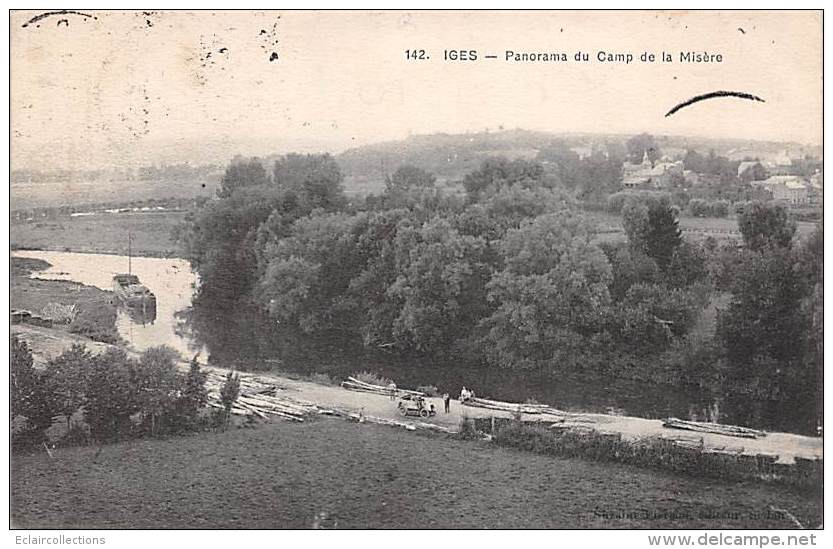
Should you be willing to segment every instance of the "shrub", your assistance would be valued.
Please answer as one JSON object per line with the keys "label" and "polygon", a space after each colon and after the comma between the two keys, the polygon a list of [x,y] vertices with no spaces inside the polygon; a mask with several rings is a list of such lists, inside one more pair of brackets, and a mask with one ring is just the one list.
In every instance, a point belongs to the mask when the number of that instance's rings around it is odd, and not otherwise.
{"label": "shrub", "polygon": [[721,199],[710,203],[710,213],[712,217],[722,218],[727,216],[729,212],[730,206],[730,202],[726,200]]}
{"label": "shrub", "polygon": [[611,194],[608,198],[607,205],[607,209],[610,213],[617,214],[621,214],[624,205],[631,193],[623,192],[616,192],[618,193]]}
{"label": "shrub", "polygon": [[375,373],[367,371],[364,371],[357,373],[352,376],[360,381],[371,384],[377,385],[386,386],[394,382],[391,379],[378,375]]}
{"label": "shrub", "polygon": [[473,419],[467,417],[463,417],[461,421],[460,428],[457,435],[460,439],[467,440],[475,440],[480,438]]}
{"label": "shrub", "polygon": [[677,473],[735,480],[771,480],[817,490],[822,486],[823,460],[796,460],[796,465],[775,471],[774,456],[761,456],[743,455],[706,451],[702,445],[681,445],[672,440],[656,437],[648,437],[633,441],[623,439],[621,434],[601,433],[592,429],[571,427],[549,428],[542,424],[511,421],[497,424],[493,440],[499,445],[542,454],[624,463],[641,467],[665,470]]}
{"label": "shrub", "polygon": [[333,386],[339,386],[340,384],[337,380],[333,379],[329,374],[323,373],[314,373],[309,376],[310,382],[322,385]]}
{"label": "shrub", "polygon": [[436,397],[440,396],[439,391],[437,387],[433,385],[422,385],[417,387],[417,391],[425,393],[426,396],[431,397]]}
{"label": "shrub", "polygon": [[72,421],[67,430],[60,439],[60,444],[66,446],[72,446],[85,445],[89,444],[91,438],[90,427],[84,423],[77,421]]}
{"label": "shrub", "polygon": [[708,213],[709,206],[706,200],[696,198],[690,200],[688,204],[688,208],[691,214],[696,217],[706,217]]}

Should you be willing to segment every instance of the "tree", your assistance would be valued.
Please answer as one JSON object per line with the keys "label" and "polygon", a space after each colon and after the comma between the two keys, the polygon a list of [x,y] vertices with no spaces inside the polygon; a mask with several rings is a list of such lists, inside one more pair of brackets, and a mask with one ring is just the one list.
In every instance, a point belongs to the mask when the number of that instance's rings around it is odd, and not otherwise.
{"label": "tree", "polygon": [[794,220],[789,218],[786,209],[779,205],[773,205],[755,201],[745,205],[738,218],[738,224],[745,246],[751,250],[759,250],[769,247],[778,247],[789,248],[792,244],[792,239],[796,229],[796,224]]}
{"label": "tree", "polygon": [[100,441],[111,440],[125,436],[132,431],[131,416],[140,410],[138,392],[132,382],[133,372],[138,366],[126,354],[123,349],[110,348],[103,353],[94,356],[90,364],[90,369],[85,390],[85,417],[93,437]]}
{"label": "tree", "polygon": [[262,253],[265,269],[259,280],[255,293],[255,298],[273,318],[281,322],[291,322],[309,334],[335,329],[356,330],[356,320],[351,304],[345,300],[350,281],[364,266],[366,259],[356,253],[356,237],[355,228],[365,214],[354,216],[342,213],[332,214],[320,213],[296,220],[290,234]]}
{"label": "tree", "polygon": [[10,336],[10,421],[17,415],[25,415],[30,395],[31,388],[35,382],[36,372],[33,366],[33,358],[27,343],[15,336]]}
{"label": "tree", "polygon": [[662,271],[666,270],[676,249],[680,246],[682,240],[677,218],[677,210],[666,197],[658,198],[650,198],[640,202],[632,201],[623,208],[623,225],[632,249],[642,250],[655,261]]}
{"label": "tree", "polygon": [[276,160],[273,169],[273,182],[279,188],[296,194],[309,212],[318,207],[328,211],[333,211],[343,206],[346,201],[342,188],[343,175],[334,158],[328,154],[288,154]]}
{"label": "tree", "polygon": [[178,413],[185,422],[184,428],[193,428],[196,424],[197,417],[199,412],[208,402],[208,392],[205,385],[207,377],[206,373],[202,371],[196,357],[198,356],[194,356],[190,363],[188,374],[183,382],[181,392],[177,402]]}
{"label": "tree", "polygon": [[628,291],[633,285],[643,283],[655,283],[660,281],[661,275],[655,261],[648,256],[643,250],[635,249],[625,245],[602,244],[601,247],[605,253],[611,266],[612,280],[609,289],[612,299],[617,302],[624,298]]}
{"label": "tree", "polygon": [[68,430],[71,425],[71,416],[83,405],[86,383],[87,369],[92,360],[92,356],[84,345],[74,344],[71,348],[47,363],[46,370],[46,375],[53,390],[56,411],[65,416]]}
{"label": "tree", "polygon": [[26,419],[26,428],[15,437],[17,443],[32,444],[39,444],[46,439],[46,431],[52,424],[53,418],[57,413],[55,407],[55,399],[51,392],[52,387],[44,374],[36,370],[33,365],[33,358],[26,342],[11,335],[10,345],[10,421],[19,415]]}
{"label": "tree", "polygon": [[386,176],[385,181],[386,192],[391,192],[402,191],[415,188],[424,188],[433,187],[436,181],[436,177],[432,174],[411,165],[402,165],[392,175]]}
{"label": "tree", "polygon": [[223,406],[225,422],[227,423],[231,413],[232,408],[239,396],[240,392],[240,382],[239,375],[231,371],[228,373],[224,382],[220,389],[220,398]]}
{"label": "tree", "polygon": [[413,234],[398,233],[394,246],[406,246],[398,255],[397,278],[387,289],[387,294],[402,304],[394,321],[392,334],[400,348],[410,348],[420,352],[437,354],[448,351],[452,344],[466,337],[484,312],[485,300],[485,285],[489,273],[481,261],[486,242],[478,238],[459,234],[446,219],[437,218],[418,228],[414,228]]}
{"label": "tree", "polygon": [[148,349],[142,353],[138,361],[130,362],[131,389],[135,394],[137,407],[142,416],[144,427],[153,435],[164,432],[170,425],[160,425],[160,419],[169,418],[175,411],[175,407],[181,388],[181,381],[176,369],[178,355],[176,351],[166,346],[159,346]]}
{"label": "tree", "polygon": [[661,156],[661,151],[653,136],[646,133],[643,133],[632,137],[626,141],[626,146],[629,162],[635,164],[641,163],[646,154],[651,162],[658,160]]}
{"label": "tree", "polygon": [[463,180],[463,185],[470,200],[475,201],[479,200],[482,195],[492,193],[504,186],[519,184],[525,187],[545,186],[550,187],[554,184],[546,179],[542,164],[522,159],[509,160],[505,158],[487,158],[477,170],[466,175]]}
{"label": "tree", "polygon": [[537,217],[508,232],[499,245],[506,267],[493,276],[487,287],[489,300],[495,303],[495,312],[482,323],[488,331],[485,344],[487,356],[492,364],[513,368],[544,368],[554,372],[581,366],[583,357],[592,352],[592,340],[598,329],[610,300],[608,287],[612,278],[609,264],[604,254],[593,241],[594,233],[585,219],[573,212],[562,211]]}
{"label": "tree", "polygon": [[645,202],[636,198],[631,198],[626,200],[621,210],[623,228],[627,237],[629,245],[632,249],[641,251],[647,254],[647,243],[649,227],[648,220],[648,207]]}
{"label": "tree", "polygon": [[764,398],[796,401],[812,397],[816,389],[811,385],[817,376],[814,363],[805,359],[807,348],[807,337],[812,319],[801,306],[811,291],[802,277],[796,275],[794,267],[795,258],[791,250],[778,246],[769,246],[760,250],[747,250],[732,289],[732,300],[727,311],[719,319],[719,333],[725,349],[729,369],[728,376],[732,391],[753,392]]}
{"label": "tree", "polygon": [[678,226],[677,213],[673,206],[656,201],[651,203],[648,210],[647,252],[657,263],[661,270],[666,270],[675,252],[682,242],[681,232]]}
{"label": "tree", "polygon": [[765,180],[769,175],[766,169],[761,163],[757,162],[746,169],[739,175],[742,182],[747,183],[753,181],[758,181]]}
{"label": "tree", "polygon": [[685,288],[707,279],[708,275],[707,264],[707,255],[703,246],[684,240],[674,250],[670,261],[665,272],[665,281],[671,288]]}
{"label": "tree", "polygon": [[240,160],[229,165],[221,179],[220,183],[220,187],[217,192],[219,198],[229,198],[235,190],[240,188],[247,187],[265,185],[269,183],[268,175],[261,161],[257,157],[245,160]]}

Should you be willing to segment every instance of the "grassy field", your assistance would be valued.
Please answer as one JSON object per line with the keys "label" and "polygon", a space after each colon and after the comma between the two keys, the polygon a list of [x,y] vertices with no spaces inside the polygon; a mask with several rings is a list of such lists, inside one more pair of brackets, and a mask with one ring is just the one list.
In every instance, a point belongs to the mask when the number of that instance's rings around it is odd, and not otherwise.
{"label": "grassy field", "polygon": [[29,278],[31,272],[45,269],[49,266],[47,262],[35,259],[10,257],[10,309],[25,309],[39,315],[49,303],[64,305],[74,305],[79,309],[75,321],[69,325],[55,325],[56,328],[69,330],[80,335],[85,335],[100,341],[115,343],[120,339],[115,327],[116,313],[112,301],[112,294],[94,287],[72,282],[62,281],[41,280]]}
{"label": "grassy field", "polygon": [[[703,218],[684,215],[679,219],[679,225],[684,237],[694,240],[700,240],[710,236],[715,237],[718,241],[726,239],[740,240],[741,238],[736,218]],[[599,239],[603,241],[624,241],[626,237],[622,224],[621,215],[603,212],[586,212],[594,223],[602,232]],[[797,223],[796,236],[800,239],[810,235],[815,229],[818,224],[804,221]]]}
{"label": "grassy field", "polygon": [[110,253],[128,255],[128,233],[132,234],[132,251],[134,255],[161,257],[174,257],[179,255],[178,245],[172,240],[171,234],[174,227],[184,219],[185,212],[132,213],[100,214],[84,217],[66,218],[50,221],[10,225],[10,243],[12,248],[39,249],[99,253]]}
{"label": "grassy field", "polygon": [[791,523],[770,510],[770,506],[788,510],[805,524],[817,525],[821,520],[821,501],[786,490],[755,484],[731,484],[646,471],[630,467],[556,458],[491,447],[488,443],[459,441],[418,435],[381,426],[324,419],[304,424],[279,423],[166,440],[141,440],[106,446],[96,458],[96,447],[57,449],[54,460],[43,453],[13,457],[11,465],[11,521],[16,528],[309,528],[317,523],[321,527],[356,528],[791,528]]}

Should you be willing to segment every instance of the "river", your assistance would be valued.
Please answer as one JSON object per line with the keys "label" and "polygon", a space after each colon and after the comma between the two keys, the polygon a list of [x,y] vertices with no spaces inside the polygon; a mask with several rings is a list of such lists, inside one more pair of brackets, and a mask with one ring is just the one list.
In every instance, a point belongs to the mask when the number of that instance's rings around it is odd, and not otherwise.
{"label": "river", "polygon": [[[338,380],[364,369],[393,378],[402,386],[434,385],[442,392],[457,393],[464,384],[482,396],[513,401],[532,399],[572,411],[617,413],[650,418],[677,417],[695,420],[742,424],[754,427],[807,433],[806,412],[783,404],[746,398],[729,398],[698,388],[683,388],[626,380],[593,380],[565,377],[542,379],[506,370],[465,367],[458,364],[399,358],[383,353],[364,353],[337,343],[324,345],[303,341],[281,342],[266,321],[244,311],[226,309],[201,315],[202,328],[194,329],[181,313],[189,311],[198,280],[186,260],[137,257],[131,259],[131,270],[157,296],[157,314],[153,322],[142,322],[119,309],[117,328],[123,339],[137,352],[165,343],[188,359],[199,351],[202,362],[212,356],[219,365],[231,366],[233,360],[243,357],[240,363],[275,366],[282,370],[306,374],[325,373]],[[45,260],[52,266],[31,276],[43,279],[68,280],[112,291],[112,276],[129,270],[127,256],[48,251],[16,250],[11,255]]]}
{"label": "river", "polygon": [[[203,348],[202,344],[192,340],[185,334],[178,333],[175,312],[189,308],[197,279],[186,260],[139,257],[132,257],[130,261],[130,269],[157,297],[156,319],[147,322],[131,317],[125,309],[118,308],[117,326],[118,332],[131,348],[137,351],[164,344],[173,348],[185,357],[189,357]],[[109,291],[113,289],[112,279],[115,274],[128,272],[128,260],[127,256],[51,251],[18,250],[12,252],[12,256],[39,259],[50,263],[50,268],[32,273],[32,277],[49,280],[64,280],[77,282]]]}

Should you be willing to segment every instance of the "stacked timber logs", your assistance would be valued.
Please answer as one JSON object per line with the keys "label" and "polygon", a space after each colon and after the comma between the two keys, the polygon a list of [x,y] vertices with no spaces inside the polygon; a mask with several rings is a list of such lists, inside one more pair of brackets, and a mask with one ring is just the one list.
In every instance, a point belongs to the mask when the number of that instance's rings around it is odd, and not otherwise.
{"label": "stacked timber logs", "polygon": [[394,389],[361,381],[353,377],[348,377],[348,379],[340,384],[343,388],[356,391],[365,392],[386,396],[390,396],[392,392],[397,396],[409,395],[416,396],[425,396],[425,393],[417,391],[402,389],[398,388]]}
{"label": "stacked timber logs", "polygon": [[[318,413],[319,409],[315,404],[286,396],[279,393],[282,389],[274,384],[270,384],[254,376],[242,374],[240,378],[240,395],[232,406],[231,413],[237,415],[252,415],[265,419],[272,416],[293,421],[302,422],[308,414]],[[222,408],[220,396],[220,389],[225,381],[225,377],[218,372],[208,371],[206,382],[209,399],[208,405],[215,408]]]}
{"label": "stacked timber logs", "polygon": [[476,397],[471,397],[460,402],[462,405],[512,413],[535,414],[543,414],[564,417],[570,415],[569,413],[545,404],[526,404],[506,402]]}
{"label": "stacked timber logs", "polygon": [[668,418],[663,423],[664,427],[669,428],[709,433],[736,437],[745,438],[752,438],[756,439],[766,436],[765,432],[740,426],[701,422],[688,421],[675,418]]}

